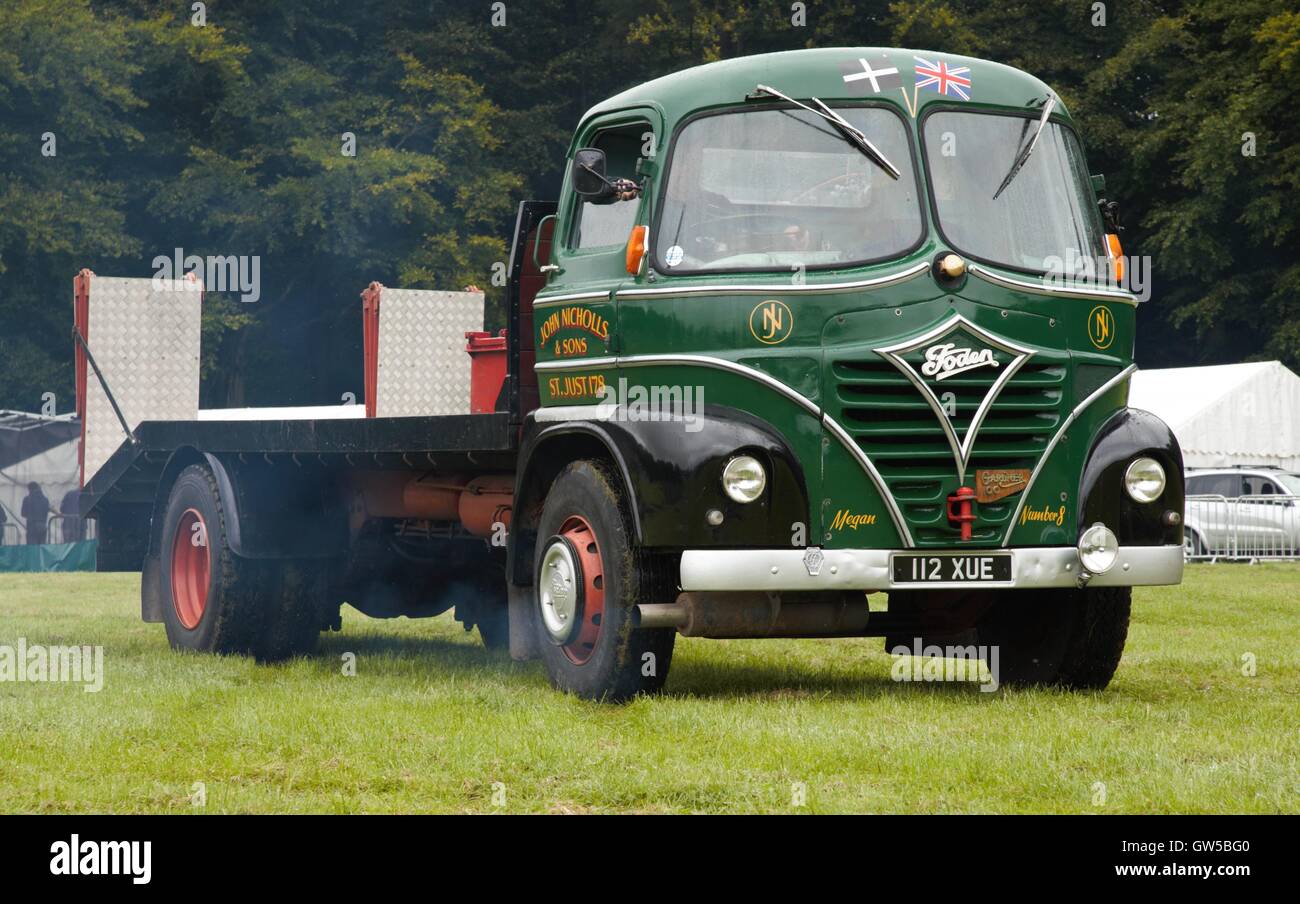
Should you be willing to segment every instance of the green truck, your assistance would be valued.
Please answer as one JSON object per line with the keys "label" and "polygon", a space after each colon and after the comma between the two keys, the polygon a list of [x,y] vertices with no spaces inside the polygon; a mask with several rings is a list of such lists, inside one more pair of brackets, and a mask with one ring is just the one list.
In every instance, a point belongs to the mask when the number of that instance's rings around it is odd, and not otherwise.
{"label": "green truck", "polygon": [[123,421],[129,439],[86,483],[89,507],[100,516],[101,556],[143,570],[142,609],[180,647],[278,657],[306,651],[346,601],[372,616],[427,615],[448,610],[518,658],[541,657],[555,686],[594,699],[620,700],[664,686],[676,635],[725,638],[883,636],[887,642],[998,650],[999,683],[1103,688],[1114,675],[1126,638],[1132,586],[1179,583],[1183,566],[1183,463],[1175,437],[1154,415],[1126,407],[1139,296],[1125,276],[1115,219],[1065,106],[1044,82],[1005,65],[941,53],[885,48],[828,48],[747,57],[692,68],[636,87],[593,107],[577,127],[559,200],[521,203],[509,269],[506,363],[491,412],[361,420]]}

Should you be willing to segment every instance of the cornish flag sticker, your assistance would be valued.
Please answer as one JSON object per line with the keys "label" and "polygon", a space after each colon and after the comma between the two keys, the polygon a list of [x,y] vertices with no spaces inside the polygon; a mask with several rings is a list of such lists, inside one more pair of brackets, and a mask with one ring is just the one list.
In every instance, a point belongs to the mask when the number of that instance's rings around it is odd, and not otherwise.
{"label": "cornish flag sticker", "polygon": [[860,58],[840,64],[843,82],[848,93],[861,96],[875,94],[902,87],[902,79],[898,69],[890,63],[887,57],[881,56],[874,59]]}

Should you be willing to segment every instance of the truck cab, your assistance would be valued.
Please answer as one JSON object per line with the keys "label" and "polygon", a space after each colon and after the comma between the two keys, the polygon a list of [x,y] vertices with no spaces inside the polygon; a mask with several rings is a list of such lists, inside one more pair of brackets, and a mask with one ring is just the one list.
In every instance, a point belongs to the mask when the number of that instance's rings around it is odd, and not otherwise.
{"label": "truck cab", "polygon": [[[533,302],[539,407],[527,420],[526,449],[590,458],[620,495],[632,546],[676,578],[679,600],[665,589],[633,613],[638,625],[707,636],[868,634],[864,624],[837,621],[846,593],[865,619],[864,593],[888,593],[888,612],[870,615],[874,633],[949,636],[976,630],[1005,644],[1027,632],[1068,650],[1102,611],[1127,625],[1129,587],[1181,580],[1183,467],[1176,440],[1155,416],[1126,408],[1138,297],[1124,285],[1119,245],[1086,165],[1083,142],[1064,104],[1044,82],[1004,65],[936,52],[840,47],[747,57],[689,69],[632,89],[589,110],[575,134],[553,224],[545,285]],[[541,586],[555,573],[581,592],[582,567],[563,531],[544,530],[517,545],[512,579]],[[1054,666],[1003,652],[1011,680],[1104,685],[1108,667]],[[556,617],[542,592],[543,635],[574,659],[568,620]],[[518,513],[558,472],[523,483]],[[783,600],[757,619],[764,595]]]}

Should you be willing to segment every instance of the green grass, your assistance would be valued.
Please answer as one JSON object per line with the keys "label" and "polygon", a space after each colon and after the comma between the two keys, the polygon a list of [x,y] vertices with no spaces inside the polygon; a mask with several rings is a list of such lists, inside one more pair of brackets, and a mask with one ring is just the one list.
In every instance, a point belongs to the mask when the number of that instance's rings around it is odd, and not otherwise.
{"label": "green grass", "polygon": [[[1137,590],[1128,647],[1114,682],[1102,693],[978,691],[974,686],[895,683],[881,641],[679,641],[665,696],[620,707],[586,703],[551,691],[541,666],[489,653],[446,616],[432,620],[371,621],[345,607],[344,631],[324,637],[317,656],[277,666],[170,652],[161,626],[138,621],[138,575],[0,575],[0,643],[104,645],[106,684],[99,694],[73,684],[0,682],[0,812],[583,812],[596,811],[937,812],[1293,812],[1300,810],[1300,566],[1192,566],[1182,587]],[[357,654],[356,677],[341,674],[346,652]],[[207,788],[204,809],[190,802],[196,781]],[[795,783],[806,786],[806,806],[792,807]],[[1257,673],[1242,675],[1242,655],[1255,654]],[[495,782],[504,784],[505,806],[493,802]]]}

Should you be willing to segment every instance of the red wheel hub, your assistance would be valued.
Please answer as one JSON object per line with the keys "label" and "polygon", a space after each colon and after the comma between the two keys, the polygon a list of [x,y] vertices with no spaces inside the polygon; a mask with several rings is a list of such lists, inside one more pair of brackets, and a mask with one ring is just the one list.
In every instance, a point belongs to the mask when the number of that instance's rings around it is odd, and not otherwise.
{"label": "red wheel hub", "polygon": [[193,507],[183,513],[178,523],[171,552],[171,591],[174,607],[180,622],[187,630],[195,629],[203,617],[206,608],[211,568],[210,550],[206,524],[201,514]]}
{"label": "red wheel hub", "polygon": [[567,519],[561,527],[559,534],[571,543],[579,558],[583,585],[582,596],[581,624],[572,640],[562,648],[566,656],[575,664],[582,665],[590,659],[601,632],[605,608],[604,572],[603,563],[594,532],[588,522],[580,516],[574,515]]}

